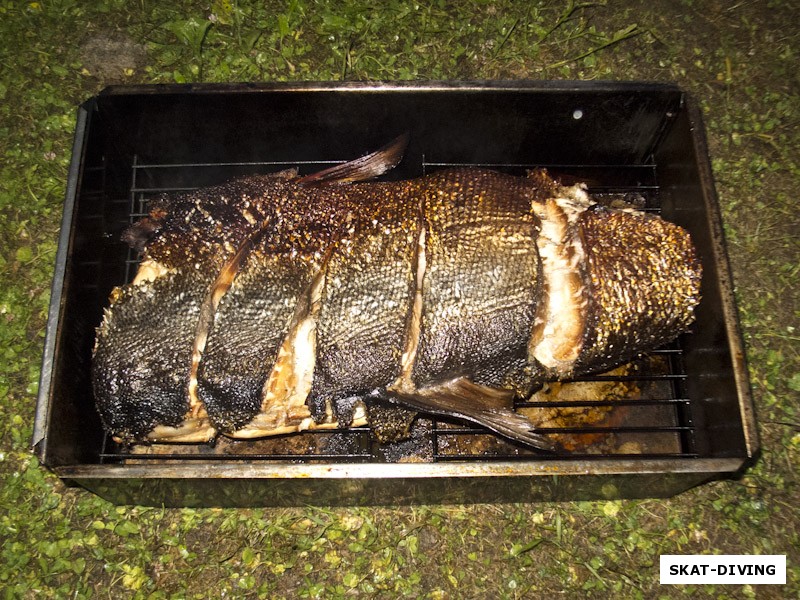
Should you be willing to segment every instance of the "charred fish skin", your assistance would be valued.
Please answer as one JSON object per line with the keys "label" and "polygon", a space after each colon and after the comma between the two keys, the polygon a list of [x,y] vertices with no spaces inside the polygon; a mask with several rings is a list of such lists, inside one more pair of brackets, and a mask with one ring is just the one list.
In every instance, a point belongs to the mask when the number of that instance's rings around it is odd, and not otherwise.
{"label": "charred fish skin", "polygon": [[424,211],[427,234],[425,245],[426,265],[422,298],[422,315],[418,355],[413,370],[413,379],[417,388],[462,376],[491,387],[506,387],[515,378],[519,387],[528,388],[530,383],[519,379],[527,367],[527,341],[532,329],[540,288],[541,264],[536,245],[541,223],[529,208],[539,190],[523,179],[485,170],[449,170],[434,174],[426,180],[427,194]]}
{"label": "charred fish skin", "polygon": [[339,399],[355,396],[364,396],[373,389],[387,387],[399,376],[406,331],[406,324],[415,291],[415,265],[420,225],[418,196],[411,185],[383,184],[368,184],[351,188],[350,192],[363,199],[358,203],[363,208],[349,219],[343,236],[336,244],[326,262],[326,282],[322,293],[318,329],[317,361],[310,403],[317,418],[326,411],[335,410]]}
{"label": "charred fish skin", "polygon": [[154,261],[167,268],[188,269],[217,269],[269,215],[273,207],[271,193],[282,193],[288,179],[295,171],[235,179],[222,184],[173,195],[164,195],[154,200],[148,216],[136,222],[123,233],[123,240],[142,254],[144,259]]}
{"label": "charred fish skin", "polygon": [[97,333],[92,370],[92,380],[97,409],[105,428],[123,441],[141,440],[157,426],[178,427],[190,411],[188,395],[188,369],[196,319],[209,279],[193,272],[185,276],[172,273],[151,281],[128,285],[115,291],[112,303]]}
{"label": "charred fish skin", "polygon": [[312,266],[294,261],[283,255],[269,255],[259,249],[251,255],[237,275],[230,290],[226,293],[219,304],[203,355],[198,376],[198,394],[215,426],[222,432],[232,432],[250,422],[262,408],[262,390],[278,355],[279,348],[288,332],[291,320],[301,296],[310,284],[314,271]]}

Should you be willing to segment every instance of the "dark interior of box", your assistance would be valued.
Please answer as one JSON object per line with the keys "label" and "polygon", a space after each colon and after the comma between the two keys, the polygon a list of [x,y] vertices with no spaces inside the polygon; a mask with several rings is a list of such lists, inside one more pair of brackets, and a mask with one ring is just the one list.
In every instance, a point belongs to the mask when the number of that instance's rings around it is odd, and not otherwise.
{"label": "dark interior of box", "polygon": [[[376,149],[404,131],[411,135],[404,161],[385,179],[410,178],[448,166],[482,165],[521,175],[529,168],[545,167],[565,181],[587,181],[591,192],[601,198],[632,200],[690,230],[704,265],[703,297],[693,329],[674,343],[643,358],[624,374],[585,377],[586,391],[567,400],[539,397],[518,404],[520,411],[558,407],[577,413],[601,409],[610,413],[597,421],[548,421],[542,430],[573,441],[570,455],[582,458],[733,457],[746,455],[739,408],[718,274],[721,258],[715,248],[697,162],[691,123],[680,91],[667,86],[580,87],[570,89],[325,89],[213,88],[151,92],[114,88],[88,102],[77,192],[56,343],[44,455],[48,466],[174,459],[304,461],[396,461],[418,453],[423,460],[546,460],[550,458],[510,444],[466,425],[421,418],[414,440],[386,448],[374,442],[367,427],[339,433],[316,433],[259,442],[219,442],[213,445],[140,449],[117,446],[105,436],[94,408],[89,373],[94,333],[113,287],[131,281],[138,258],[119,240],[123,229],[146,212],[149,201],[158,195],[220,183],[234,176],[271,172],[296,166],[305,174]],[[611,385],[633,390],[629,396],[597,396]]]}

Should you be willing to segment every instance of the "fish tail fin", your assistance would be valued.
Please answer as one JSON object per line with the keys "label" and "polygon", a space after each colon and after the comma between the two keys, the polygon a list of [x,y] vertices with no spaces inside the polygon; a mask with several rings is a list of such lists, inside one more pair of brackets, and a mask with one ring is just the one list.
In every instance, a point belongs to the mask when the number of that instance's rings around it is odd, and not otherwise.
{"label": "fish tail fin", "polygon": [[459,377],[442,383],[412,391],[388,390],[383,399],[428,414],[460,418],[480,425],[511,440],[539,450],[554,451],[556,446],[544,436],[534,431],[532,424],[525,416],[512,411],[511,404],[514,394],[509,391],[476,384],[463,377]]}

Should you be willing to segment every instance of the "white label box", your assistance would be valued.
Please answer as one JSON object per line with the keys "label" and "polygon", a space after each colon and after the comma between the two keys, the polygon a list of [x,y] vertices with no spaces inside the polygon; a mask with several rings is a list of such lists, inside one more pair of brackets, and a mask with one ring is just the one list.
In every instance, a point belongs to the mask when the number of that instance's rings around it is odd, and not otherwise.
{"label": "white label box", "polygon": [[786,555],[660,555],[660,584],[786,584]]}

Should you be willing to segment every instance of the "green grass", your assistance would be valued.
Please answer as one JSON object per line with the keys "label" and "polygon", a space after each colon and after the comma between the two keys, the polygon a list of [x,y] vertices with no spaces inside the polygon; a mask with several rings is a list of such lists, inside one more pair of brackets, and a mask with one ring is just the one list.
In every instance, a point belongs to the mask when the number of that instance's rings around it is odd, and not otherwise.
{"label": "green grass", "polygon": [[[800,372],[798,316],[798,131],[800,112],[795,2],[728,3],[714,2],[550,4],[478,1],[442,2],[293,1],[289,3],[105,1],[58,0],[35,2],[0,1],[0,469],[0,586],[6,597],[260,597],[530,597],[665,598],[690,597],[784,598],[800,595],[800,549],[797,466],[800,455]],[[29,450],[49,292],[77,104],[111,83],[374,79],[503,78],[642,79],[676,82],[697,96],[703,109],[729,246],[764,450],[762,460],[739,480],[713,483],[668,500],[324,509],[170,510],[113,506],[87,492],[66,487],[38,465]],[[788,553],[787,587],[659,587],[658,556],[669,553]]]}

